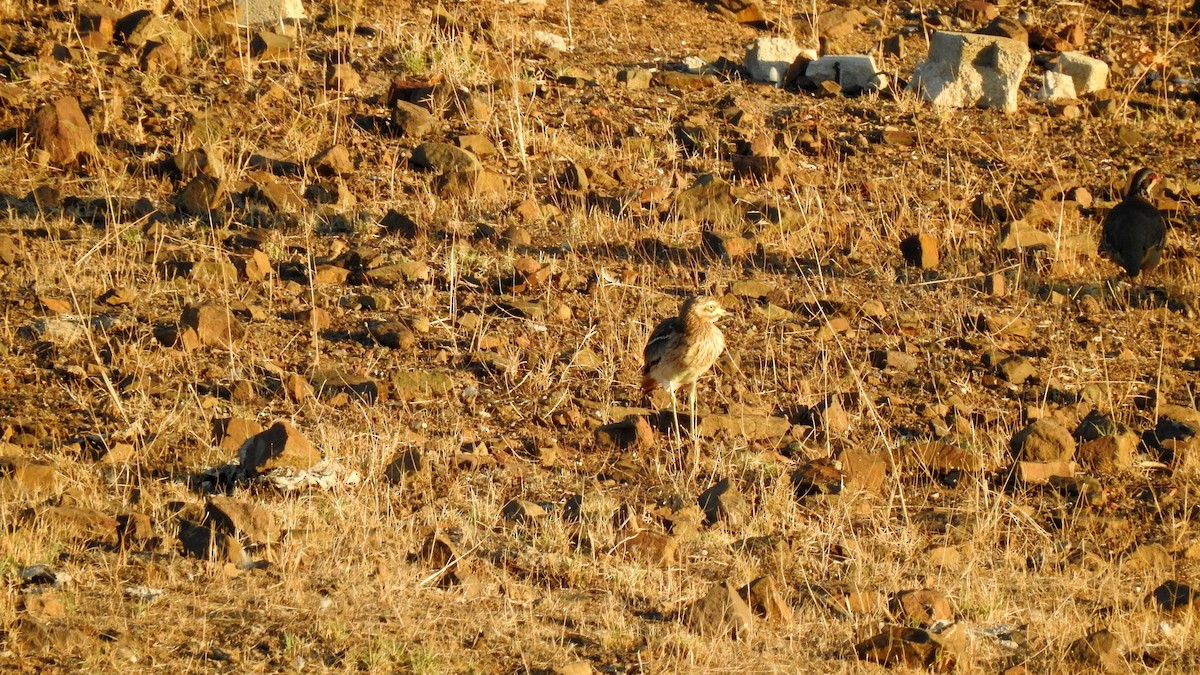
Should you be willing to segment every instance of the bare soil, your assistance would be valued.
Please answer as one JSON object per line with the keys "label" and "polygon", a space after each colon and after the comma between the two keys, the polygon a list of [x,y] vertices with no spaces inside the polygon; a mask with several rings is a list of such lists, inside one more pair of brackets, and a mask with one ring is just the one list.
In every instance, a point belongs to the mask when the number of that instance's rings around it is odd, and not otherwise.
{"label": "bare soil", "polygon": [[[1197,295],[1197,19],[1192,7],[1157,2],[1025,4],[1031,26],[1084,28],[1082,50],[1111,64],[1110,93],[1066,111],[1033,100],[1047,52],[1034,52],[1019,112],[935,109],[902,88],[936,27],[976,30],[983,20],[954,21],[955,7],[868,2],[856,5],[868,21],[826,45],[832,53],[873,53],[893,87],[857,98],[750,82],[730,68],[690,86],[625,87],[617,73],[642,67],[667,72],[689,55],[738,64],[752,39],[781,34],[815,49],[817,16],[834,4],[766,3],[758,26],[685,0],[592,2],[312,5],[290,48],[256,56],[256,31],[222,29],[214,3],[112,4],[113,17],[158,8],[182,34],[175,73],[126,39],[88,42],[97,8],[0,0],[0,307],[0,578],[0,668],[17,672],[852,672],[882,671],[854,648],[891,625],[928,629],[937,639],[935,670],[1031,672],[1194,672],[1200,665],[1194,604],[1166,607],[1151,594],[1166,581],[1192,585],[1200,577]],[[664,396],[640,399],[641,350],[652,328],[696,292],[721,297],[728,354],[699,385],[699,434],[676,436]],[[1095,251],[1101,221],[1141,165],[1167,177],[1159,205],[1171,220],[1163,266],[1132,285]],[[223,438],[228,419],[288,423],[321,454],[320,483],[294,487],[310,474],[249,478],[235,466],[240,438]],[[34,112],[65,95],[78,98],[96,142],[79,166],[57,166],[25,133]],[[737,588],[770,575],[783,612],[707,628],[692,608],[716,586]],[[408,160],[421,142],[477,143],[479,134],[496,147],[479,157],[486,174],[439,175]],[[1020,464],[1010,441],[1036,419],[1075,433],[1060,464]],[[227,348],[180,326],[186,309],[208,303],[231,310],[246,331]],[[392,123],[391,100],[425,87],[433,126],[415,138]],[[944,593],[953,610],[946,621],[924,621],[899,609],[897,594],[921,588]],[[715,178],[730,185],[723,213],[683,212],[688,188]],[[906,264],[899,242],[917,232],[934,236],[941,258],[931,270]],[[191,213],[177,196],[200,174],[219,187],[211,212]],[[1033,251],[1001,247],[1013,224],[1042,231],[1052,244]],[[340,144],[354,165],[343,177],[322,176],[313,157]],[[1128,450],[1083,449],[1089,414]],[[1103,656],[1071,644],[1099,628],[1116,637]],[[256,525],[222,520],[220,495],[255,513]],[[783,158],[765,175],[734,170],[747,156]],[[326,73],[344,61],[362,78],[343,92]],[[545,50],[534,31],[561,35],[568,51]],[[904,31],[903,55],[884,54],[880,42]],[[717,503],[700,495],[725,479],[730,490]]]}

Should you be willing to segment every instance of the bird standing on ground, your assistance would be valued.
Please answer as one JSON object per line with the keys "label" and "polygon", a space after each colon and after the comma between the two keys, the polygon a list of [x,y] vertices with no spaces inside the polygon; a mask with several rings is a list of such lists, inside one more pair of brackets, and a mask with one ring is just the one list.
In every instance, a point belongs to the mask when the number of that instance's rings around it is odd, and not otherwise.
{"label": "bird standing on ground", "polygon": [[697,380],[713,366],[725,348],[725,338],[715,322],[728,313],[714,297],[696,296],[685,301],[677,316],[664,320],[655,327],[644,349],[643,394],[648,394],[657,386],[661,386],[671,396],[673,413],[678,421],[676,391],[682,385],[689,385],[689,402],[693,427],[695,423]]}
{"label": "bird standing on ground", "polygon": [[1148,168],[1143,168],[1136,172],[1122,201],[1109,212],[1103,223],[1100,250],[1126,271],[1130,278],[1136,278],[1140,272],[1148,273],[1156,267],[1160,261],[1166,238],[1166,221],[1151,200],[1152,191],[1161,181],[1161,175]]}

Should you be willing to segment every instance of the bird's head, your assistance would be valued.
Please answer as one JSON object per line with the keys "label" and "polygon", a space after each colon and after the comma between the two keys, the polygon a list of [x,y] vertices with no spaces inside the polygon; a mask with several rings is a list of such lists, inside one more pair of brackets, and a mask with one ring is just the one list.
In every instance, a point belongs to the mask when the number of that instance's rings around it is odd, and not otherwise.
{"label": "bird's head", "polygon": [[696,317],[706,321],[714,322],[728,313],[717,299],[710,296],[696,296],[685,302],[682,313],[683,315]]}
{"label": "bird's head", "polygon": [[1162,176],[1150,168],[1142,168],[1136,172],[1131,180],[1128,191],[1127,197],[1139,197],[1148,200],[1152,198],[1153,192],[1162,180]]}

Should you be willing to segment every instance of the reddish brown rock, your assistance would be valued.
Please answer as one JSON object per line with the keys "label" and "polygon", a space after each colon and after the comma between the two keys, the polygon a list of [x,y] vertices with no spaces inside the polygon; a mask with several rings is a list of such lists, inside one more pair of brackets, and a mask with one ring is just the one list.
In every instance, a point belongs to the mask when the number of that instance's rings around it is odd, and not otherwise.
{"label": "reddish brown rock", "polygon": [[1107,629],[1099,629],[1073,641],[1067,650],[1067,655],[1071,660],[1084,665],[1100,667],[1104,671],[1115,673],[1128,672],[1128,667],[1122,654],[1122,648],[1119,638]]}
{"label": "reddish brown rock", "polygon": [[749,518],[750,505],[728,478],[723,478],[699,496],[698,501],[700,508],[705,512],[705,522],[710,525],[722,522],[733,528],[740,528]]}
{"label": "reddish brown rock", "polygon": [[1060,461],[1068,461],[1073,458],[1076,447],[1075,440],[1069,431],[1058,423],[1048,419],[1041,419],[1030,424],[1013,436],[1010,446],[1014,456],[1019,460],[1039,462]]}
{"label": "reddish brown rock", "polygon": [[687,613],[687,620],[694,630],[707,637],[731,637],[735,639],[743,639],[749,636],[753,628],[753,614],[734,586],[728,582],[713,584],[706,595],[695,602]]}
{"label": "reddish brown rock", "polygon": [[1074,478],[1074,463],[1069,461],[1051,461],[1049,462],[1018,462],[1016,468],[1019,479],[1024,483],[1035,484],[1046,484],[1057,478]]}
{"label": "reddish brown rock", "polygon": [[1132,468],[1138,440],[1136,435],[1129,433],[1104,436],[1083,442],[1076,451],[1076,456],[1082,466],[1088,470],[1100,472],[1109,472],[1126,470]]}
{"label": "reddish brown rock", "polygon": [[921,589],[901,592],[897,594],[892,604],[893,610],[901,621],[907,624],[913,624],[928,627],[934,624],[953,621],[954,617],[953,609],[946,595],[940,591],[929,589]]}
{"label": "reddish brown rock", "polygon": [[251,438],[239,451],[240,466],[252,475],[265,472],[278,467],[289,467],[297,469],[307,469],[321,460],[320,452],[290,424],[280,420],[269,428]]}
{"label": "reddish brown rock", "polygon": [[888,472],[888,462],[879,457],[857,449],[846,449],[838,454],[837,459],[842,467],[842,474],[845,487],[851,489],[859,489],[873,493],[880,493],[885,485]]}
{"label": "reddish brown rock", "polygon": [[678,546],[678,540],[674,537],[649,530],[643,530],[627,538],[620,543],[619,549],[628,556],[646,564],[665,567],[675,564],[675,553]]}
{"label": "reddish brown rock", "polygon": [[235,538],[227,534],[213,531],[211,528],[195,524],[186,520],[180,521],[179,541],[186,554],[204,560],[230,563],[244,569],[253,565],[242,544]]}
{"label": "reddish brown rock", "polygon": [[952,668],[940,658],[940,645],[929,632],[921,629],[898,626],[890,626],[882,632],[856,645],[855,650],[859,659],[875,662],[888,667],[928,668],[938,666],[936,670],[948,670]]}
{"label": "reddish brown rock", "polygon": [[903,240],[900,245],[901,252],[906,262],[910,265],[928,270],[936,268],[940,261],[939,247],[937,238],[931,234],[925,233],[912,234]]}
{"label": "reddish brown rock", "polygon": [[205,514],[207,523],[229,534],[242,537],[253,544],[265,545],[278,541],[281,530],[272,513],[260,505],[220,495],[214,495],[208,499]]}
{"label": "reddish brown rock", "polygon": [[33,461],[20,457],[0,457],[0,496],[8,496],[35,497],[50,494],[58,490],[60,482],[59,474],[53,465]]}
{"label": "reddish brown rock", "polygon": [[339,144],[328,147],[314,155],[308,163],[319,175],[329,177],[345,177],[354,173],[355,168],[349,152],[345,146]]}
{"label": "reddish brown rock", "polygon": [[63,97],[39,109],[28,121],[27,130],[32,146],[37,149],[46,152],[50,163],[62,167],[76,166],[83,160],[95,157],[97,151],[92,131],[89,124],[80,107],[78,100],[73,97]]}
{"label": "reddish brown rock", "polygon": [[786,601],[780,589],[780,584],[770,574],[753,580],[746,586],[741,589],[741,595],[753,612],[763,617],[768,621],[782,625],[789,625],[793,619],[793,612],[791,607]]}
{"label": "reddish brown rock", "polygon": [[621,421],[598,427],[594,433],[595,440],[598,448],[608,450],[635,448],[642,450],[652,449],[656,445],[655,432],[644,415],[632,415]]}
{"label": "reddish brown rock", "polygon": [[44,525],[72,532],[80,536],[97,537],[103,537],[115,534],[119,524],[117,520],[97,510],[84,507],[62,505],[46,507],[39,510],[36,515],[39,521]]}
{"label": "reddish brown rock", "polygon": [[245,329],[240,321],[227,306],[215,303],[206,303],[199,306],[186,308],[181,316],[180,323],[182,327],[194,330],[201,345],[229,348],[244,337]]}
{"label": "reddish brown rock", "polygon": [[148,515],[141,513],[129,513],[118,516],[118,527],[117,531],[119,546],[123,549],[129,549],[152,546],[158,541],[152,521]]}
{"label": "reddish brown rock", "polygon": [[243,418],[223,418],[213,420],[213,441],[221,448],[231,453],[237,451],[245,441],[263,430],[262,426],[255,420]]}

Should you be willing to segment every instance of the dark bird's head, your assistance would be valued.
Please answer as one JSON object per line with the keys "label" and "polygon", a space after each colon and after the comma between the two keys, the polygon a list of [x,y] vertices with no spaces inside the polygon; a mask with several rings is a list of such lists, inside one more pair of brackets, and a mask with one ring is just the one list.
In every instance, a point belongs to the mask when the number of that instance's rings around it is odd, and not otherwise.
{"label": "dark bird's head", "polygon": [[1162,176],[1153,170],[1145,167],[1137,171],[1132,178],[1125,199],[1140,198],[1148,201],[1152,199],[1152,194],[1154,190],[1162,180]]}

